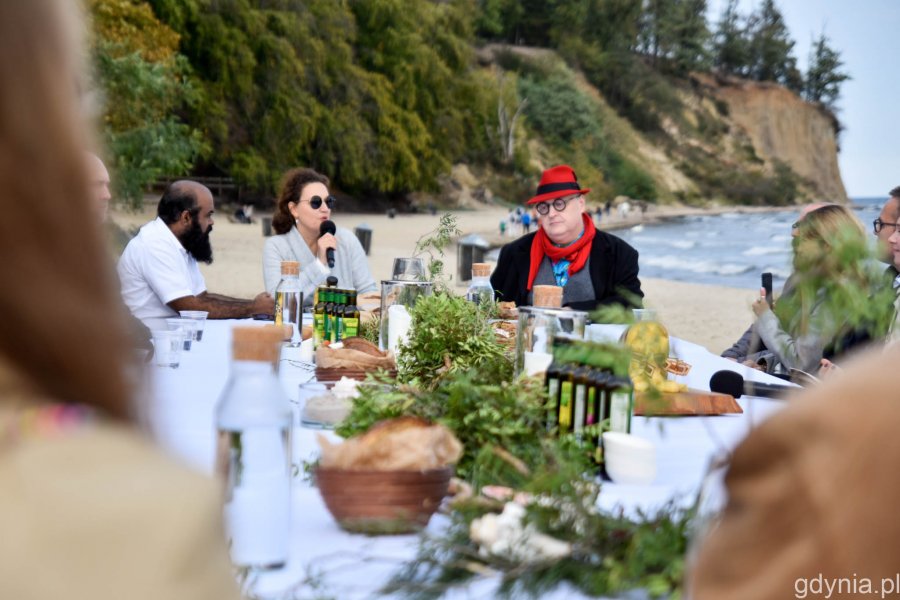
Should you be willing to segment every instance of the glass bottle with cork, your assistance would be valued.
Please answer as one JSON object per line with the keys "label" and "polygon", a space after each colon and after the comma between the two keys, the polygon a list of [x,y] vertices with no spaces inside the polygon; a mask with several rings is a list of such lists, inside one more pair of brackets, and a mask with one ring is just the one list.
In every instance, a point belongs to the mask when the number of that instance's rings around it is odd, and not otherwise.
{"label": "glass bottle with cork", "polygon": [[283,329],[275,326],[262,327],[235,327],[233,331],[231,375],[217,406],[215,419],[218,433],[216,472],[223,477],[225,484],[224,516],[230,540],[232,560],[236,566],[257,569],[277,569],[287,564],[289,552],[292,451],[291,439],[293,418],[291,406],[275,373],[274,366],[279,359]]}
{"label": "glass bottle with cork", "polygon": [[357,303],[357,297],[358,295],[356,290],[349,290],[347,303],[344,308],[342,338],[354,337],[359,335],[359,326],[360,312]]}
{"label": "glass bottle with cork", "polygon": [[469,301],[479,305],[487,305],[494,302],[494,291],[490,282],[491,267],[489,263],[472,263],[472,279],[466,293],[466,299]]}
{"label": "glass bottle with cork", "polygon": [[303,295],[299,281],[299,261],[281,261],[281,280],[276,287],[275,298],[274,323],[279,326],[288,325],[292,326],[291,346],[298,347],[302,340],[301,330],[302,326],[302,317]]}

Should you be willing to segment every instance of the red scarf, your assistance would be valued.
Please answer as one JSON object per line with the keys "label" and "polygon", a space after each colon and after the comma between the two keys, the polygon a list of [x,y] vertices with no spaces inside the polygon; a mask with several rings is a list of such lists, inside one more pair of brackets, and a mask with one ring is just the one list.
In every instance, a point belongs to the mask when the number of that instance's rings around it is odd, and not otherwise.
{"label": "red scarf", "polygon": [[596,231],[592,219],[585,213],[581,213],[584,227],[584,233],[578,240],[566,247],[559,247],[554,245],[544,231],[543,227],[539,227],[531,245],[530,254],[530,265],[527,288],[530,292],[544,256],[548,256],[553,262],[563,259],[569,260],[571,263],[568,269],[570,276],[581,270],[585,265],[589,257],[592,243]]}

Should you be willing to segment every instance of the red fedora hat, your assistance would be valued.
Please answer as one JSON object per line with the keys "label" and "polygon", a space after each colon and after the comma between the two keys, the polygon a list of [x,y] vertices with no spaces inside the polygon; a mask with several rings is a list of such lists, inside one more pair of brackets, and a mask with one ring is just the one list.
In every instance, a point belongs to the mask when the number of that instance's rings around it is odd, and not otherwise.
{"label": "red fedora hat", "polygon": [[575,194],[585,194],[590,192],[590,188],[581,188],[577,181],[577,177],[573,169],[567,165],[560,165],[548,169],[543,172],[535,196],[530,199],[527,204],[535,204]]}

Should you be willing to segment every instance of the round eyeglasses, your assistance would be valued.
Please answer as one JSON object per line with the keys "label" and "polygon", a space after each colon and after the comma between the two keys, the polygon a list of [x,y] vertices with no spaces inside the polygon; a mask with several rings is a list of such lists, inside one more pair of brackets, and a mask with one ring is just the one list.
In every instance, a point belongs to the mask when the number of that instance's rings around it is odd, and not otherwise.
{"label": "round eyeglasses", "polygon": [[534,207],[538,214],[543,215],[549,214],[551,205],[558,212],[564,211],[569,202],[578,198],[580,196],[576,195],[577,196],[571,196],[567,198],[557,198],[550,202],[541,202]]}
{"label": "round eyeglasses", "polygon": [[[322,206],[323,199],[319,196],[313,196],[307,201],[312,209],[317,210]],[[336,200],[334,196],[328,195],[324,200],[324,202],[329,210],[333,210]],[[300,202],[305,202],[301,200]]]}
{"label": "round eyeglasses", "polygon": [[879,218],[876,218],[873,222],[874,233],[877,234],[885,227],[889,227],[894,229],[894,231],[897,231],[898,224],[883,221]]}

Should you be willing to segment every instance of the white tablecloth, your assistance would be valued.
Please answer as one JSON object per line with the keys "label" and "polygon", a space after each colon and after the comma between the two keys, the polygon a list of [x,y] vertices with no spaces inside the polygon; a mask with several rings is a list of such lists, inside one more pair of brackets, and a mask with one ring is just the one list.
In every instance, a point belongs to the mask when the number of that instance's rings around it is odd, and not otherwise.
{"label": "white tablecloth", "polygon": [[[293,488],[291,560],[285,569],[261,576],[255,588],[258,593],[274,596],[309,576],[323,581],[323,593],[341,598],[368,597],[395,573],[401,563],[416,554],[417,536],[392,536],[370,537],[345,533],[335,524],[316,490],[298,478]],[[687,505],[693,501],[711,457],[729,450],[744,438],[750,429],[779,409],[783,402],[757,398],[740,398],[744,414],[709,417],[652,418],[634,417],[631,433],[654,441],[657,447],[657,480],[649,486],[629,486],[604,483],[600,497],[600,507],[610,510],[654,509],[671,500]],[[175,456],[206,473],[213,473],[215,440],[214,410],[229,375],[231,326],[257,324],[252,321],[208,321],[202,341],[194,344],[191,351],[183,354],[179,369],[152,368],[152,386],[146,398],[146,417],[158,442]],[[725,368],[739,373],[747,379],[772,383],[784,382],[709,353],[702,347],[673,337],[672,354],[693,365],[686,381],[692,388],[708,389],[710,375]],[[298,384],[311,378],[312,373],[285,355],[280,364],[279,377],[289,398],[296,401]],[[317,449],[313,430],[296,427],[293,435],[295,464],[314,457]],[[482,582],[455,593],[450,597],[488,597],[493,582]],[[591,336],[617,338],[621,326],[593,326]],[[436,515],[428,529],[439,529],[446,521]],[[551,597],[572,597],[572,593],[562,588]]]}

